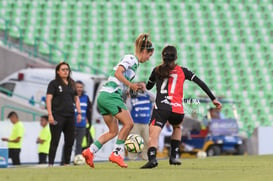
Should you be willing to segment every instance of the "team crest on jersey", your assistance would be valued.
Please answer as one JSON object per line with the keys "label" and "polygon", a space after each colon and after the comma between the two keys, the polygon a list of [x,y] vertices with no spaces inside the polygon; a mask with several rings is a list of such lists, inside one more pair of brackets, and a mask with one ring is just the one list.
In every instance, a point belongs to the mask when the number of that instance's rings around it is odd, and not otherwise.
{"label": "team crest on jersey", "polygon": [[60,85],[58,86],[59,92],[63,92],[62,86]]}

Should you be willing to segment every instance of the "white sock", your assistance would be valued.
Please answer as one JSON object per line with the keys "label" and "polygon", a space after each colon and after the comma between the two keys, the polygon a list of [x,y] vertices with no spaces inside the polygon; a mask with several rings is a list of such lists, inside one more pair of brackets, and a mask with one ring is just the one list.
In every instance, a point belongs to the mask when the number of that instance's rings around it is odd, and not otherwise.
{"label": "white sock", "polygon": [[116,155],[120,155],[123,159],[125,155],[124,148],[124,144],[115,144],[114,147],[113,151]]}
{"label": "white sock", "polygon": [[98,152],[99,149],[95,144],[91,144],[90,148],[89,148],[91,153],[95,153]]}

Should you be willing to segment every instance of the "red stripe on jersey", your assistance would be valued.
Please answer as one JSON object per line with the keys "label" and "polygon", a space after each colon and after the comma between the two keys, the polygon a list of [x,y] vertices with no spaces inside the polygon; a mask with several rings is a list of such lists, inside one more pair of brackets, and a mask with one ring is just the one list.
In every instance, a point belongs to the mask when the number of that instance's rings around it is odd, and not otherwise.
{"label": "red stripe on jersey", "polygon": [[168,94],[171,101],[172,112],[183,114],[184,113],[183,104],[183,85],[185,80],[185,76],[183,71],[181,67],[180,66],[176,66],[171,72],[170,77],[168,81]]}

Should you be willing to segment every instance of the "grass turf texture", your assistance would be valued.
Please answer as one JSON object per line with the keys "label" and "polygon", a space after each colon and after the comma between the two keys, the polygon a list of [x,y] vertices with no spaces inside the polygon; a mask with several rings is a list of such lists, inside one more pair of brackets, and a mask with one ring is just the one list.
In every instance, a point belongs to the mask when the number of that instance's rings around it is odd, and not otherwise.
{"label": "grass turf texture", "polygon": [[90,181],[94,180],[99,181],[117,181],[140,180],[144,181],[177,180],[182,180],[187,181],[191,180],[210,181],[217,180],[226,181],[224,180],[233,181],[241,180],[252,181],[260,180],[265,181],[273,180],[273,155],[268,155],[266,156],[225,156],[202,159],[183,159],[183,162],[182,166],[171,166],[168,164],[168,160],[159,160],[159,168],[143,170],[138,168],[146,162],[142,161],[135,161],[128,162],[129,168],[125,169],[120,168],[114,164],[107,162],[95,163],[95,169],[92,169],[87,166],[74,166],[60,167],[44,168],[26,167],[18,168],[0,169],[0,181],[6,181],[21,180],[25,181],[32,180],[38,181],[43,180],[74,180],[82,181],[86,180]]}

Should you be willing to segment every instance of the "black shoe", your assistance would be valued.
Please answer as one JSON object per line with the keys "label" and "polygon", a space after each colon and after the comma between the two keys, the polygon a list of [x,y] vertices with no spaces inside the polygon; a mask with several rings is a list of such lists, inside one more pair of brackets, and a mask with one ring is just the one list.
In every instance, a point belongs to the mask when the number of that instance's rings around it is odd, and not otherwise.
{"label": "black shoe", "polygon": [[181,165],[182,164],[180,159],[176,158],[170,157],[169,162],[170,165]]}
{"label": "black shoe", "polygon": [[158,163],[156,159],[149,161],[144,165],[140,168],[142,169],[147,169],[154,168],[158,166]]}

